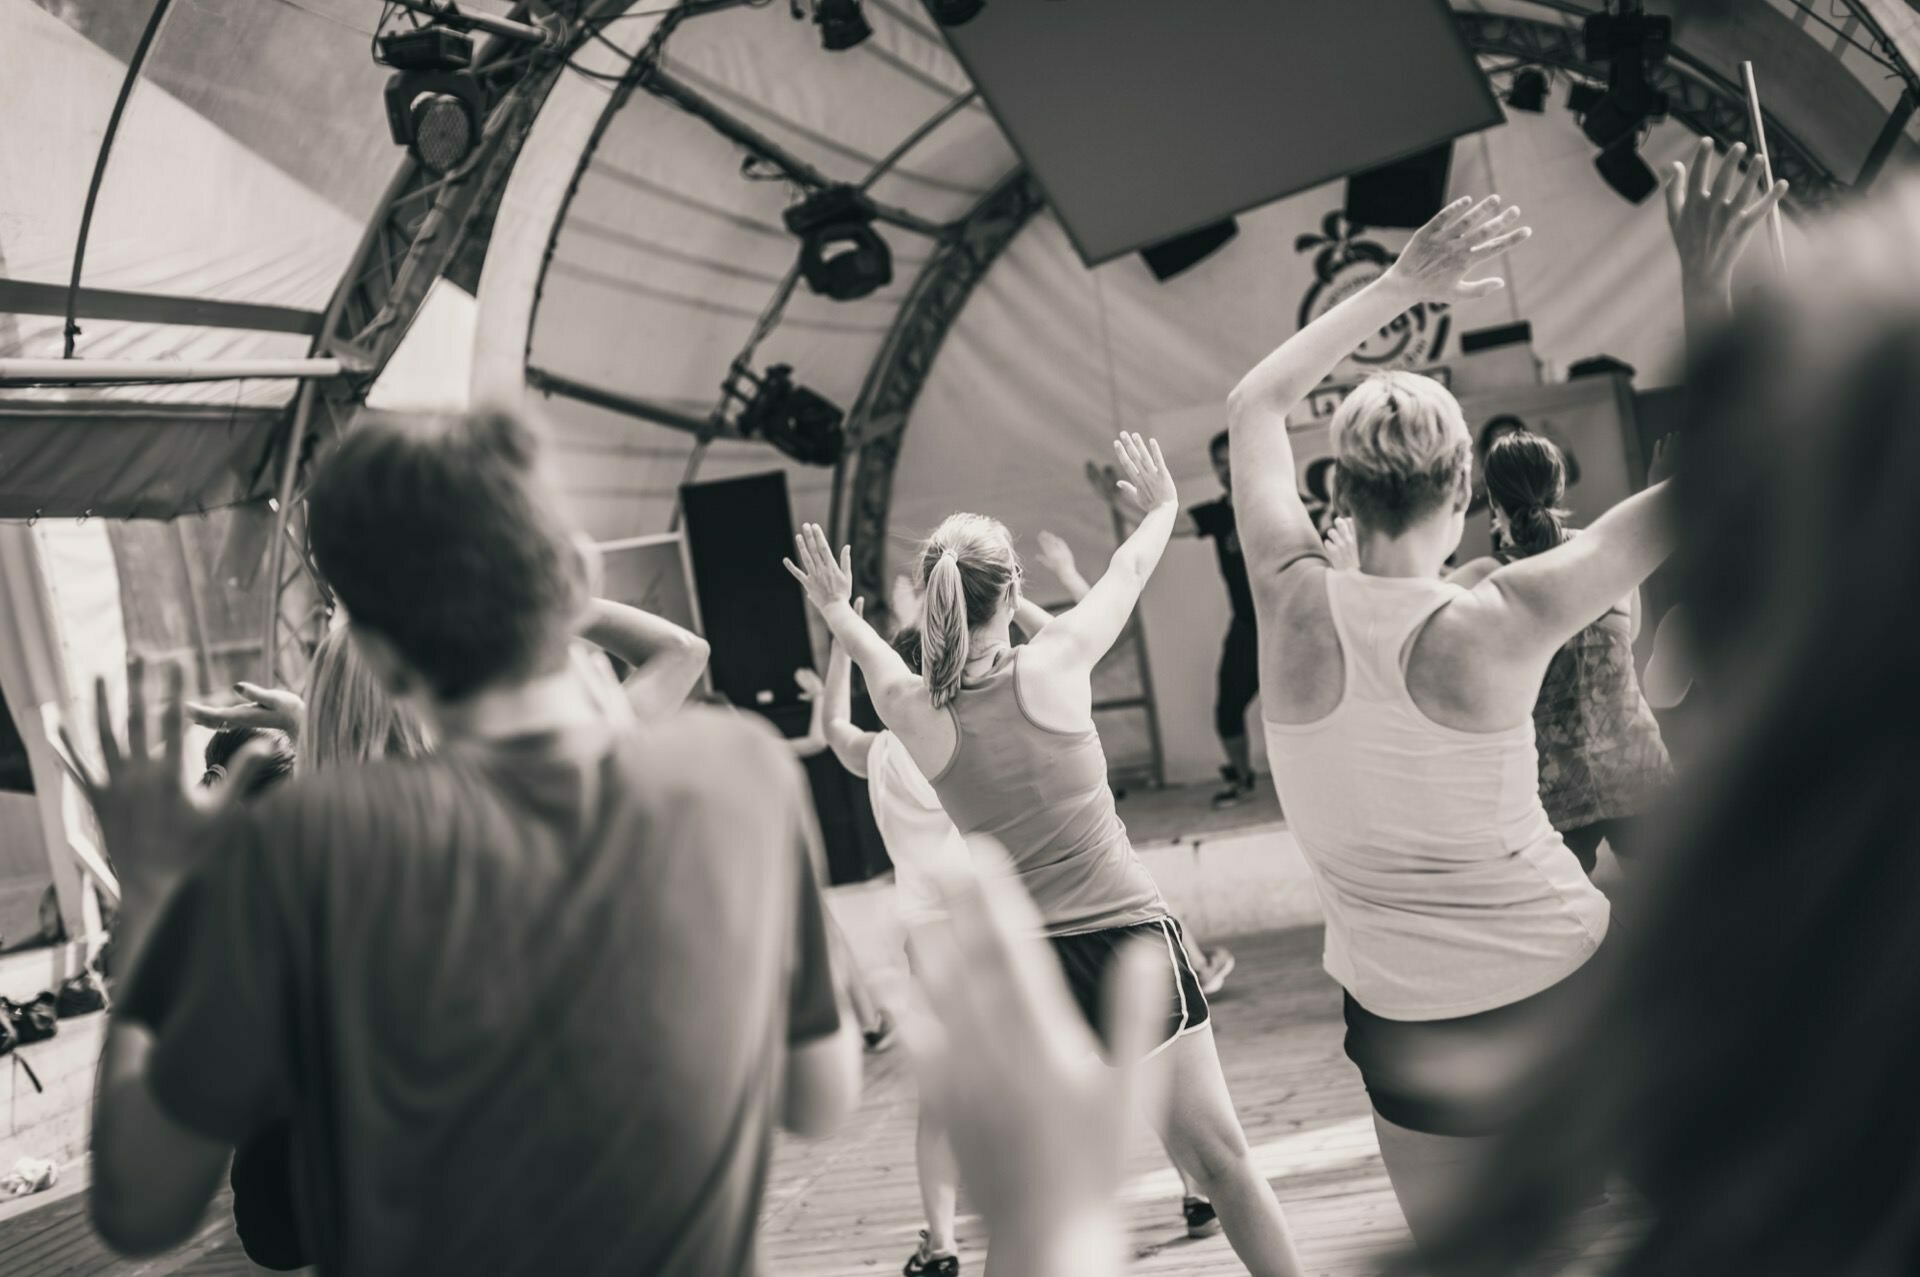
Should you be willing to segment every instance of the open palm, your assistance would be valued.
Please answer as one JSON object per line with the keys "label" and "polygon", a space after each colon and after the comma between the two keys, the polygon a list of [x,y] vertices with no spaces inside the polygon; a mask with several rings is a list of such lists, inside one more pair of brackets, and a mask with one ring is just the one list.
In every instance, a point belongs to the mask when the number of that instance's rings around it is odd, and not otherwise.
{"label": "open palm", "polygon": [[1468,275],[1482,269],[1493,256],[1530,236],[1531,228],[1521,225],[1518,206],[1502,207],[1501,196],[1491,194],[1475,203],[1470,196],[1454,201],[1414,234],[1385,278],[1406,291],[1414,302],[1441,303],[1487,295],[1506,287],[1499,277],[1468,279]]}

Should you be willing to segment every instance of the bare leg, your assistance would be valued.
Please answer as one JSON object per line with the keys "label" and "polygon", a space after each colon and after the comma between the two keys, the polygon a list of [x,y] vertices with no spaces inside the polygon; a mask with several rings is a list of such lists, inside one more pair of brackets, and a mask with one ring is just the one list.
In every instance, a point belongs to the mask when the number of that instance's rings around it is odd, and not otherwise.
{"label": "bare leg", "polygon": [[1417,1132],[1394,1124],[1375,1112],[1373,1118],[1381,1153],[1397,1199],[1416,1243],[1433,1235],[1434,1229],[1448,1219],[1472,1187],[1492,1141],[1488,1138],[1444,1136]]}
{"label": "bare leg", "polygon": [[930,1117],[923,1105],[919,1114],[916,1138],[916,1156],[920,1193],[927,1223],[927,1248],[932,1256],[956,1253],[955,1220],[957,1201],[958,1171],[945,1131]]}
{"label": "bare leg", "polygon": [[1238,1257],[1254,1277],[1300,1277],[1302,1270],[1285,1218],[1268,1182],[1258,1174],[1228,1092],[1210,1026],[1177,1039],[1155,1057],[1150,1066],[1168,1070],[1166,1112],[1159,1114],[1165,1145],[1195,1195],[1209,1198]]}
{"label": "bare leg", "polygon": [[851,944],[847,940],[830,908],[824,910],[830,950],[836,970],[841,974],[862,1033],[879,1031],[887,1016],[866,982]]}

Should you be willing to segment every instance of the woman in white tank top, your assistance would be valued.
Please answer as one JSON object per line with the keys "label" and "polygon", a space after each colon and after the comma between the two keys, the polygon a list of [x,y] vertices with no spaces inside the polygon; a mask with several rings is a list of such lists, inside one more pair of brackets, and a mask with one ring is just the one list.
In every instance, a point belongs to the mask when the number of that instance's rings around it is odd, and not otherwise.
{"label": "woman in white tank top", "polygon": [[[1553,829],[1539,799],[1531,711],[1553,653],[1636,588],[1670,552],[1664,484],[1625,500],[1570,543],[1501,568],[1469,590],[1438,579],[1460,539],[1471,494],[1471,441],[1458,404],[1438,381],[1404,372],[1380,373],[1351,393],[1331,423],[1339,498],[1356,522],[1361,570],[1334,573],[1297,489],[1286,415],[1353,350],[1411,308],[1487,294],[1502,282],[1467,277],[1529,233],[1497,196],[1456,202],[1421,229],[1382,278],[1314,321],[1252,370],[1228,402],[1237,520],[1255,594],[1261,644],[1261,685],[1274,780],[1318,887],[1327,922],[1326,968],[1347,989],[1348,1048],[1369,1088],[1384,1160],[1417,1241],[1445,1216],[1511,1104],[1536,1040],[1553,1033],[1572,981],[1605,938],[1609,909]],[[1759,221],[1755,188],[1736,206],[1730,179],[1675,229],[1689,283],[1710,278]]]}

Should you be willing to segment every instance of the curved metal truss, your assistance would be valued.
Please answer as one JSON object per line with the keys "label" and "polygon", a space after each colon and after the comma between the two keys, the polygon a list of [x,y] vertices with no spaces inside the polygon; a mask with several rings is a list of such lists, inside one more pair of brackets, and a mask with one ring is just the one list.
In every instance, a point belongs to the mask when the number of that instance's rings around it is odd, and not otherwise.
{"label": "curved metal truss", "polygon": [[[299,498],[302,469],[317,448],[344,430],[404,337],[434,281],[442,275],[476,282],[501,194],[548,93],[578,49],[594,36],[602,20],[627,9],[627,0],[581,0],[559,47],[534,50],[492,42],[475,67],[487,99],[486,124],[476,151],[455,170],[439,178],[409,159],[404,160],[331,300],[311,354],[339,358],[347,371],[325,383],[308,383],[290,406],[268,566],[273,584],[266,618],[264,682],[297,678],[324,631],[328,607],[324,589],[305,555],[304,504]],[[677,25],[678,13],[661,20],[650,49]],[[528,22],[534,5],[520,3],[510,16]]]}
{"label": "curved metal truss", "polygon": [[[563,49],[513,58],[496,55],[484,70],[493,102],[481,146],[467,164],[444,179],[434,179],[410,163],[401,170],[333,299],[312,354],[342,358],[348,372],[299,396],[290,410],[271,563],[277,588],[267,636],[269,658],[303,662],[325,621],[318,584],[305,564],[298,490],[302,459],[344,427],[403,336],[435,277],[477,278],[497,200],[547,92],[600,18],[625,10],[628,0],[584,0]],[[869,372],[849,421],[850,440],[859,447],[846,531],[854,547],[856,588],[883,608],[886,536],[894,471],[913,406],[950,329],[976,284],[1045,202],[1036,184],[1023,172],[1011,176],[955,226],[940,229],[939,247],[922,269]],[[1477,53],[1544,67],[1603,82],[1606,68],[1586,61],[1578,25],[1461,11],[1455,15],[1467,44]],[[1671,115],[1698,133],[1729,143],[1749,140],[1743,92],[1703,63],[1677,48],[1655,81],[1668,95]],[[1776,174],[1793,182],[1795,202],[1816,206],[1846,189],[1777,119],[1766,120]],[[641,81],[661,45],[681,19],[740,0],[681,0],[612,94],[600,128]],[[1572,16],[1581,11],[1546,0],[1546,6]],[[289,545],[298,561],[287,570]]]}
{"label": "curved metal truss", "polygon": [[[1462,11],[1454,16],[1465,41],[1476,54],[1513,58],[1512,71],[1527,66],[1550,67],[1602,84],[1607,80],[1607,66],[1586,60],[1580,26]],[[1655,87],[1667,94],[1670,116],[1700,135],[1728,145],[1752,142],[1743,90],[1677,47],[1666,63],[1650,77]],[[1792,201],[1803,207],[1816,207],[1847,189],[1779,120],[1768,114],[1765,120],[1770,158],[1775,175],[1792,184]]]}
{"label": "curved metal truss", "polygon": [[980,201],[922,268],[869,372],[849,419],[850,443],[859,447],[847,532],[852,546],[855,592],[866,597],[877,615],[886,610],[885,544],[894,474],[901,442],[914,405],[947,336],[975,286],[1046,201],[1037,184],[1022,169]]}

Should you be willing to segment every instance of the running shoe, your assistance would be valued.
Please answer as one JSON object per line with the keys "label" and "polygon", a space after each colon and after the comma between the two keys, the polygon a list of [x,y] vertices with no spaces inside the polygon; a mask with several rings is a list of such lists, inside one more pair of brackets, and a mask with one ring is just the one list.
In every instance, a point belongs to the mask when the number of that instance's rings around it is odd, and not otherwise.
{"label": "running shoe", "polygon": [[1221,1226],[1211,1202],[1203,1198],[1188,1196],[1183,1200],[1183,1210],[1188,1236],[1194,1239],[1203,1239],[1215,1235],[1221,1231]]}
{"label": "running shoe", "polygon": [[893,1018],[883,1010],[875,1027],[862,1031],[867,1052],[875,1054],[884,1053],[892,1048],[896,1041],[897,1031]]}
{"label": "running shoe", "polygon": [[1236,960],[1229,950],[1218,948],[1203,952],[1201,969],[1197,973],[1202,993],[1210,998],[1218,994],[1236,965]]}
{"label": "running shoe", "polygon": [[1211,803],[1214,809],[1223,809],[1239,805],[1252,797],[1255,791],[1251,777],[1230,779],[1226,787],[1212,797]]}
{"label": "running shoe", "polygon": [[920,1234],[920,1244],[903,1269],[903,1277],[958,1277],[960,1266],[958,1255],[951,1252],[936,1254],[930,1251],[928,1231],[923,1229]]}

